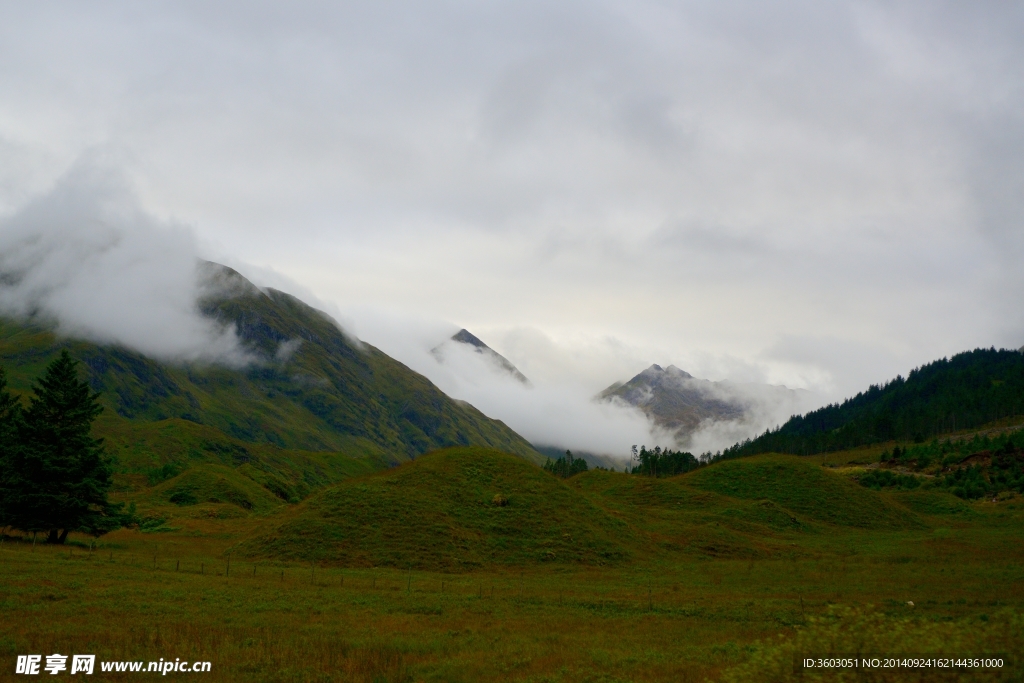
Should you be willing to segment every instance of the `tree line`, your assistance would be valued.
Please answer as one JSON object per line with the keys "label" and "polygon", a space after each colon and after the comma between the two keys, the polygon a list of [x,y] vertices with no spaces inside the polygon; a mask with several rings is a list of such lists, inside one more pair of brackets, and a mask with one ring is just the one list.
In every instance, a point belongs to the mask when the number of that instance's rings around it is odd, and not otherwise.
{"label": "tree line", "polygon": [[674,451],[668,448],[663,450],[659,445],[650,450],[643,446],[638,450],[636,444],[631,449],[630,473],[656,477],[666,477],[684,473],[701,467],[704,463],[691,453],[682,451]]}
{"label": "tree line", "polygon": [[[657,446],[649,450],[644,445],[637,449],[637,445],[632,445],[630,463],[622,468],[625,473],[655,477],[667,477],[688,472],[705,464],[691,453],[682,451],[675,451]],[[588,470],[588,464],[581,458],[575,458],[568,449],[563,456],[554,461],[549,458],[542,467],[546,471],[563,478],[568,478]],[[605,469],[599,466],[598,470]]]}
{"label": "tree line", "polygon": [[566,450],[565,455],[552,462],[549,457],[543,466],[544,470],[562,478],[567,478],[588,470],[588,464],[583,458],[574,458],[570,450]]}
{"label": "tree line", "polygon": [[1018,415],[1024,407],[1024,355],[1017,350],[975,349],[936,361],[911,371],[906,379],[900,376],[882,385],[875,385],[851,398],[790,419],[780,427],[726,449],[715,456],[715,460],[772,452],[802,455],[841,450],[892,440],[922,443],[934,436],[962,429],[971,429],[1002,418]]}
{"label": "tree line", "polygon": [[31,533],[45,533],[47,543],[63,544],[70,532],[81,532],[97,537],[123,526],[138,523],[133,507],[111,503],[107,498],[112,482],[111,460],[106,456],[102,440],[91,437],[91,426],[103,409],[99,404],[99,394],[92,392],[87,383],[78,379],[77,363],[65,349],[32,384],[32,393],[26,405],[9,391],[5,370],[0,366],[0,529],[12,528]]}

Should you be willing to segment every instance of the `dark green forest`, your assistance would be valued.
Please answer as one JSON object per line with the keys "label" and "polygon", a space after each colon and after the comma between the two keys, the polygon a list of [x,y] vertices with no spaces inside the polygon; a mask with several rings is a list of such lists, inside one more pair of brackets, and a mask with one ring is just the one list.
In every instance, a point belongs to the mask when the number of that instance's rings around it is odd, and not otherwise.
{"label": "dark green forest", "polygon": [[893,440],[922,443],[937,435],[977,427],[999,419],[1017,415],[1024,407],[1024,356],[1021,352],[989,348],[965,352],[927,364],[911,371],[905,379],[901,375],[882,385],[875,385],[840,404],[832,404],[800,416],[794,416],[779,428],[767,431],[757,438],[739,443],[721,453],[714,459],[725,459],[770,452],[804,455],[841,450]]}

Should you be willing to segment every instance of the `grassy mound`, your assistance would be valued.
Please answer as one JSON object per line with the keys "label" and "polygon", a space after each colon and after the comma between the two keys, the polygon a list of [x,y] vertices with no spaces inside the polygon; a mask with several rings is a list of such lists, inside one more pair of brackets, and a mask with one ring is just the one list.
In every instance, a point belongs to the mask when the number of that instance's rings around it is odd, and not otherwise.
{"label": "grassy mound", "polygon": [[681,477],[657,478],[591,470],[573,478],[569,482],[597,504],[629,522],[648,537],[648,548],[673,553],[680,552],[701,557],[730,558],[752,558],[792,553],[791,543],[796,536],[819,531],[821,525],[799,516],[770,500],[743,500],[688,486]]}
{"label": "grassy mound", "polygon": [[891,502],[889,498],[851,482],[846,478],[792,456],[768,455],[726,461],[677,477],[681,482],[692,487],[736,498],[752,500],[768,500],[788,510],[811,519],[838,525],[874,529],[893,529],[918,527],[923,525],[913,513]]}
{"label": "grassy mound", "polygon": [[916,513],[931,515],[951,515],[970,516],[975,514],[973,508],[958,497],[948,493],[933,491],[917,491],[895,492],[891,494],[896,501]]}
{"label": "grassy mound", "polygon": [[483,565],[520,565],[541,562],[603,564],[625,558],[630,552],[621,540],[629,537],[629,528],[558,479],[519,458],[487,449],[468,447],[436,451],[394,469],[339,484],[317,493],[301,504],[267,520],[265,527],[238,548],[245,556],[308,560],[347,566],[387,566],[460,571]]}
{"label": "grassy mound", "polygon": [[568,480],[571,485],[592,496],[599,496],[602,502],[616,507],[629,508],[654,508],[676,510],[708,509],[717,506],[721,496],[685,485],[678,477],[669,479],[595,470],[583,473]]}
{"label": "grassy mound", "polygon": [[164,505],[171,504],[184,507],[207,503],[222,503],[234,505],[245,510],[261,513],[267,512],[282,504],[282,500],[255,481],[236,469],[221,465],[204,464],[189,469],[151,489],[145,497],[149,503]]}

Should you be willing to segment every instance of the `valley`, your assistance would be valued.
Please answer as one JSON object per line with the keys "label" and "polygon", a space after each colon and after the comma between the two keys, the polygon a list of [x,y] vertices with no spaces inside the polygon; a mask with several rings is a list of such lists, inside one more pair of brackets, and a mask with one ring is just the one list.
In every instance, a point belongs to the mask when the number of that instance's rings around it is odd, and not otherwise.
{"label": "valley", "polygon": [[[159,361],[122,347],[63,337],[37,321],[0,321],[0,352],[14,400],[26,406],[38,390],[38,378],[67,350],[85,391],[104,409],[90,426],[110,461],[109,502],[125,505],[123,528],[93,537],[73,530],[65,543],[47,544],[38,533],[6,527],[0,531],[0,648],[9,659],[27,652],[89,652],[102,661],[149,661],[160,657],[212,662],[213,680],[407,682],[500,680],[542,682],[847,680],[825,671],[794,671],[794,657],[853,653],[1003,655],[1007,669],[971,672],[969,680],[1023,680],[1014,656],[1024,650],[1024,497],[1015,393],[1024,359],[1018,352],[974,351],[916,370],[906,379],[791,420],[759,437],[690,463],[683,475],[651,476],[666,470],[613,471],[591,454],[593,468],[560,475],[537,466],[556,450],[539,451],[503,423],[445,395],[424,377],[346,333],[330,318],[281,291],[257,289],[232,270],[210,265],[217,287],[202,303],[206,316],[237,332],[244,365]],[[663,391],[654,403],[669,411],[711,394],[701,380],[656,366],[644,376]],[[478,354],[491,349],[464,330],[451,340]],[[907,681],[906,672],[875,671],[856,680]],[[961,429],[945,429],[945,406],[956,400]],[[962,671],[930,672],[927,680],[964,680]]]}
{"label": "valley", "polygon": [[[1024,640],[1020,586],[1024,579],[1024,505],[1020,497],[969,503],[945,493],[871,491],[835,470],[793,456],[763,456],[719,463],[669,480],[593,470],[563,481],[499,452],[469,448],[437,452],[385,471],[351,476],[294,506],[265,495],[246,507],[222,492],[247,489],[230,478],[226,465],[206,465],[116,498],[134,498],[148,524],[93,539],[73,534],[67,547],[33,544],[30,536],[9,532],[0,548],[4,620],[0,641],[7,652],[92,651],[101,659],[212,659],[216,680],[485,681],[766,681],[791,679],[793,655],[856,652],[1018,653]],[[830,454],[832,462],[865,459],[863,451]],[[1020,680],[1016,669],[971,680]],[[192,485],[196,500],[169,499]],[[866,680],[907,680],[890,672]],[[837,680],[806,672],[803,680]]]}

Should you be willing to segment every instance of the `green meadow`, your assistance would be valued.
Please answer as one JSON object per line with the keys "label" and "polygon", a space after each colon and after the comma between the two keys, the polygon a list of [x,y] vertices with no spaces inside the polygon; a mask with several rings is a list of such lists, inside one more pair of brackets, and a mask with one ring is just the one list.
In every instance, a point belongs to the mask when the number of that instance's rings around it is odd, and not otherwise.
{"label": "green meadow", "polygon": [[[440,450],[386,471],[359,470],[361,459],[329,476],[337,482],[289,503],[285,494],[272,495],[238,464],[207,462],[163,478],[122,477],[118,499],[135,501],[144,524],[97,539],[73,535],[66,547],[48,546],[16,533],[5,535],[0,550],[0,676],[15,680],[14,662],[18,654],[95,654],[99,660],[203,660],[213,663],[205,681],[555,681],[1024,680],[1017,654],[1024,650],[1024,499],[1018,496],[970,502],[936,491],[876,491],[860,486],[839,466],[866,456],[830,454],[828,462],[775,454],[726,461],[666,480],[595,470],[563,481],[516,457],[478,448]],[[793,657],[856,654],[1002,655],[1007,663],[1001,671],[794,672]]]}

